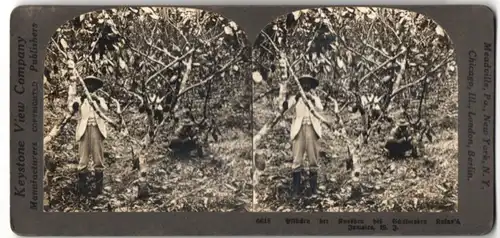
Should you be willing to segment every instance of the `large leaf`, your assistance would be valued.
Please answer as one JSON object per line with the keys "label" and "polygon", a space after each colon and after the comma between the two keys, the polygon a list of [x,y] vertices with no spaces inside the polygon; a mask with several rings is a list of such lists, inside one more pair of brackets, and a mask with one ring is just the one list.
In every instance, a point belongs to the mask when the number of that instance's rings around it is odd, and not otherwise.
{"label": "large leaf", "polygon": [[227,35],[233,36],[234,34],[233,29],[229,26],[225,26],[224,29],[224,33]]}
{"label": "large leaf", "polygon": [[127,66],[125,61],[120,57],[119,60],[119,65],[121,69],[125,69]]}
{"label": "large leaf", "polygon": [[65,39],[63,38],[61,38],[60,41],[60,43],[64,50],[65,48],[65,51],[68,47],[68,45]]}
{"label": "large leaf", "polygon": [[435,29],[436,34],[438,34],[440,36],[444,37],[445,35],[444,31],[438,24]]}

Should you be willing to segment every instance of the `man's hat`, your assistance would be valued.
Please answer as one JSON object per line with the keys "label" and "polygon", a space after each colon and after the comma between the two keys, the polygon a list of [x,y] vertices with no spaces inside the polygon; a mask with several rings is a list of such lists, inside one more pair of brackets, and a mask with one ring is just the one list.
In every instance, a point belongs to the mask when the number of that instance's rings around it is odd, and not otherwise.
{"label": "man's hat", "polygon": [[103,86],[103,81],[101,79],[94,76],[87,76],[84,80],[84,82],[87,88],[91,87],[97,90]]}
{"label": "man's hat", "polygon": [[303,75],[298,79],[301,85],[307,84],[311,85],[311,88],[316,88],[319,84],[319,80],[310,75]]}
{"label": "man's hat", "polygon": [[398,120],[398,126],[409,126],[409,123],[404,119],[402,118]]}

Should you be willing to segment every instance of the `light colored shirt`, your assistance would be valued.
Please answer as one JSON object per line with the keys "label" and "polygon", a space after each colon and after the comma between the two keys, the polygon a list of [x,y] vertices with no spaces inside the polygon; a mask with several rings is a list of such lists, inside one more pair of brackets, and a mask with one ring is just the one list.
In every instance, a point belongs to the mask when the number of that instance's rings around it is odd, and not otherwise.
{"label": "light colored shirt", "polygon": [[[281,105],[285,106],[285,104],[288,108],[295,107],[295,117],[292,122],[290,133],[290,138],[293,140],[300,130],[302,125],[310,123],[319,137],[320,139],[322,134],[321,129],[321,122],[319,118],[315,116],[307,106],[305,102],[302,98],[294,96],[290,96],[286,102]],[[313,100],[311,100],[312,105],[318,114],[323,110],[323,108],[321,101],[318,96],[313,96]],[[283,111],[284,108],[279,108]]]}
{"label": "light colored shirt", "polygon": [[[303,119],[302,122],[303,125],[310,125],[312,124],[311,117],[313,116],[311,112],[312,111],[308,111],[303,113],[305,114]],[[308,107],[307,106],[305,102],[302,98],[298,98],[300,99],[297,102],[297,104],[303,104],[304,107]]]}
{"label": "light colored shirt", "polygon": [[85,104],[85,103],[89,104],[89,115],[87,123],[88,126],[96,126],[97,124],[97,118],[99,117],[95,110],[94,110],[92,106],[88,100],[89,99],[85,99],[83,103]]}

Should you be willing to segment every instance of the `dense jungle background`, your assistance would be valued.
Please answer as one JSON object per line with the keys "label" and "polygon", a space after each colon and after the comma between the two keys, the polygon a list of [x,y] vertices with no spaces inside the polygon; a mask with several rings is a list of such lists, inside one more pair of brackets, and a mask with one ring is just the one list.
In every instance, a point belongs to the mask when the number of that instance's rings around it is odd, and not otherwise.
{"label": "dense jungle background", "polygon": [[[458,211],[458,137],[457,128],[458,94],[457,67],[452,41],[438,23],[419,13],[387,8],[356,8],[342,7],[301,10],[282,16],[265,28],[259,36],[253,47],[254,68],[253,77],[254,82],[253,121],[255,170],[254,177],[254,211],[309,212],[313,211],[334,212],[405,212],[412,211],[429,212]],[[310,197],[304,196],[298,200],[289,199],[291,179],[291,165],[292,159],[289,132],[294,111],[282,113],[279,108],[286,88],[293,94],[298,94],[298,84],[293,77],[311,73],[321,81],[317,90],[325,108],[322,114],[330,123],[324,123],[320,164],[319,195]],[[410,124],[410,133],[419,151],[417,155],[394,159],[388,157],[384,147],[391,129],[402,119]],[[307,188],[307,179],[302,183]]]}
{"label": "dense jungle background", "polygon": [[[251,84],[249,72],[251,51],[244,32],[233,22],[219,15],[200,10],[177,8],[135,8],[131,7],[90,12],[68,21],[55,32],[47,49],[44,79],[44,143],[46,168],[45,185],[45,210],[70,212],[77,211],[156,211],[246,211],[251,203]],[[107,115],[109,137],[105,140],[105,165],[104,194],[97,196],[80,197],[75,194],[76,168],[78,161],[78,145],[75,138],[76,117],[68,110],[69,92],[77,91],[79,97],[83,91],[80,79],[89,75],[100,77],[104,80],[104,87],[97,94],[105,98],[110,109]]]}

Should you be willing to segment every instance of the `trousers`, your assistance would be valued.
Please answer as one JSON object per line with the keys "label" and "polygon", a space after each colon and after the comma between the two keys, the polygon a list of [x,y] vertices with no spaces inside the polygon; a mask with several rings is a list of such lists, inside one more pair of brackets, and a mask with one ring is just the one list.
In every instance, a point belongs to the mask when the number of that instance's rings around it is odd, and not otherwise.
{"label": "trousers", "polygon": [[88,125],[85,132],[81,138],[79,142],[79,156],[80,158],[78,168],[79,171],[84,171],[88,169],[88,165],[90,160],[91,155],[93,160],[95,170],[104,170],[104,156],[103,147],[104,137],[101,133],[97,125]]}
{"label": "trousers", "polygon": [[319,137],[311,124],[306,124],[301,126],[301,128],[299,132],[292,142],[292,150],[293,158],[292,171],[299,171],[303,168],[304,155],[307,155],[309,162],[309,168],[313,171],[317,170],[317,160],[319,156]]}

